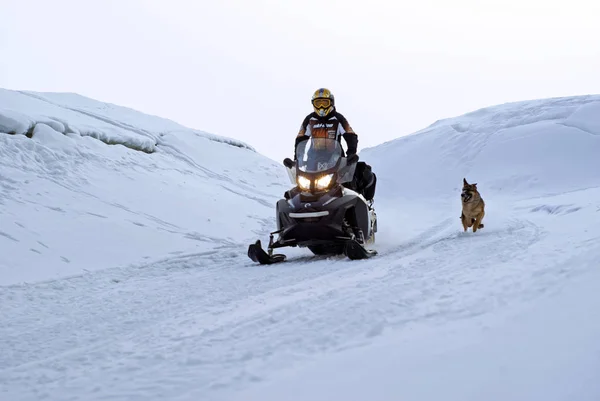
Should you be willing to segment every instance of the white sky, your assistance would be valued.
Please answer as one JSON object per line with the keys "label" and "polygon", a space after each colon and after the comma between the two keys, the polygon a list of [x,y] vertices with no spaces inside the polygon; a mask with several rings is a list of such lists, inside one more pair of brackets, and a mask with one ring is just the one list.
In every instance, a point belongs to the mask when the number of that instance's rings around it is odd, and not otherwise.
{"label": "white sky", "polygon": [[278,161],[292,154],[294,139],[303,117],[312,111],[309,98],[314,90],[323,86],[333,90],[339,108],[359,135],[359,150],[416,131],[438,120],[503,102],[560,96],[600,93],[600,1],[561,0],[417,0],[413,1],[305,0],[0,0],[0,88],[25,90],[73,92],[175,120],[187,126],[246,141],[262,153]]}

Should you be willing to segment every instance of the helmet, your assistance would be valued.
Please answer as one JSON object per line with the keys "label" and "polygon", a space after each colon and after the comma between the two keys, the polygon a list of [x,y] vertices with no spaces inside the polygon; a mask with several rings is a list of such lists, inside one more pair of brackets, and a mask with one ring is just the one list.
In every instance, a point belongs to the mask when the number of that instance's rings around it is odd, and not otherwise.
{"label": "helmet", "polygon": [[322,117],[326,116],[332,112],[335,106],[335,102],[334,95],[327,88],[321,88],[316,90],[313,94],[311,101],[313,107],[316,114]]}

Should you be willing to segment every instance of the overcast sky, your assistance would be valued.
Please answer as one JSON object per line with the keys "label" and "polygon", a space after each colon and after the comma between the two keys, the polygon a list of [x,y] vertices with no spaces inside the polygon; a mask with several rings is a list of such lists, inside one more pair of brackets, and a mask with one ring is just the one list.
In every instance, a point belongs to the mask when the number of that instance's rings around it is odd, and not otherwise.
{"label": "overcast sky", "polygon": [[246,141],[262,153],[278,161],[292,155],[294,139],[303,118],[311,112],[310,97],[315,88],[326,87],[334,92],[339,112],[345,115],[359,136],[359,150],[418,130],[438,120],[499,103],[537,98],[600,93],[600,1],[565,0],[417,0],[413,1],[305,0],[0,0],[0,87],[9,89],[72,92],[168,118],[190,127]]}

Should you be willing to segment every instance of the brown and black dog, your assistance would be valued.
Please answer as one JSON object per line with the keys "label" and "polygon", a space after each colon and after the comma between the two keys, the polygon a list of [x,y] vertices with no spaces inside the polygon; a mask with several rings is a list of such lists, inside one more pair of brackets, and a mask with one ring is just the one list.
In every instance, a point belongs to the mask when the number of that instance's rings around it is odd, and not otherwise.
{"label": "brown and black dog", "polygon": [[471,231],[475,232],[479,229],[484,227],[482,220],[485,214],[485,203],[477,189],[477,183],[469,184],[464,177],[463,180],[463,188],[461,193],[462,207],[462,213],[460,218],[465,232],[467,231],[468,227],[473,227]]}

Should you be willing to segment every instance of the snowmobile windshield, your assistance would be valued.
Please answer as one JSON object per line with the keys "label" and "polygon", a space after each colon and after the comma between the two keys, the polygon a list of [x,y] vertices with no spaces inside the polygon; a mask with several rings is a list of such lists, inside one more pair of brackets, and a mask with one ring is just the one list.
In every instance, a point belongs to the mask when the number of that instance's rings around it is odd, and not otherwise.
{"label": "snowmobile windshield", "polygon": [[308,173],[316,173],[331,169],[335,167],[342,155],[342,149],[340,144],[337,140],[328,138],[314,138],[312,137],[307,140],[300,142],[296,148],[296,153],[298,160],[298,167],[300,171]]}

